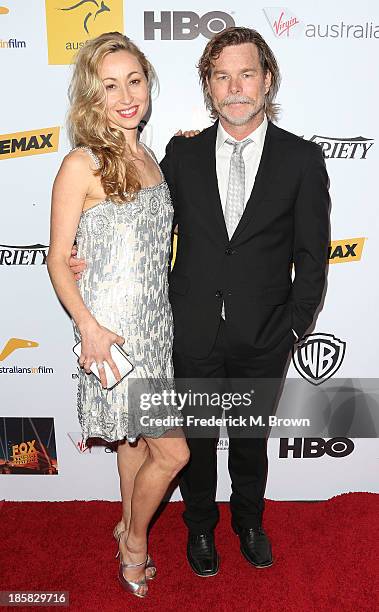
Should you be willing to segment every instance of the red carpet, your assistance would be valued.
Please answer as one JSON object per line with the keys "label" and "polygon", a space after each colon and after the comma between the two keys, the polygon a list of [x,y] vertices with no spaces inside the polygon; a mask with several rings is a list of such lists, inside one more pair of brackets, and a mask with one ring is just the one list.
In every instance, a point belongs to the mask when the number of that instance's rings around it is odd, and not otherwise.
{"label": "red carpet", "polygon": [[[0,502],[1,549],[0,590],[65,590],[70,592],[70,610],[90,612],[100,611],[151,610],[242,611],[281,612],[304,611],[373,612],[379,609],[378,589],[379,495],[364,493],[343,494],[323,503],[266,501],[265,528],[272,540],[275,563],[271,568],[257,570],[249,565],[240,555],[237,537],[231,532],[228,504],[220,504],[221,518],[216,534],[222,569],[216,577],[199,578],[192,573],[185,559],[186,533],[181,519],[182,503],[170,503],[154,525],[150,538],[150,549],[157,563],[159,575],[154,582],[150,582],[148,598],[141,600],[124,592],[116,579],[117,562],[114,558],[115,543],[110,534],[120,515],[120,504],[108,502]],[[32,610],[29,606],[15,609]]]}

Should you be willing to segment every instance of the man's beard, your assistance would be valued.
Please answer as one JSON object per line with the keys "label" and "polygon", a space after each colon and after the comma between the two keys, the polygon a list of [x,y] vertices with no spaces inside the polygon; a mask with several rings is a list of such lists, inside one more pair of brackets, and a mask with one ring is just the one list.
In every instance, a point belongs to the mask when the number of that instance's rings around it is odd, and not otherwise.
{"label": "man's beard", "polygon": [[[242,126],[246,124],[257,115],[261,112],[264,107],[264,103],[257,108],[255,108],[256,104],[256,101],[246,96],[229,95],[221,102],[217,110],[219,115],[227,121],[232,125],[237,126]],[[226,110],[230,104],[234,104],[236,103],[247,104],[246,115],[237,117],[229,115]]]}

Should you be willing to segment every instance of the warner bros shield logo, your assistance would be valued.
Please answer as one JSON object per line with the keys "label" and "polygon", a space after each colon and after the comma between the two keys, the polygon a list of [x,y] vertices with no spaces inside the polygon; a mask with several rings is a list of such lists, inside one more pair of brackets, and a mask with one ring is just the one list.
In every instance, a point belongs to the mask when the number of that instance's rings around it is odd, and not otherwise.
{"label": "warner bros shield logo", "polygon": [[335,374],[341,365],[345,354],[346,343],[337,338],[333,334],[315,333],[306,336],[303,340],[298,343],[297,348],[293,348],[293,362],[296,369],[300,374],[304,378],[314,385],[320,385]]}

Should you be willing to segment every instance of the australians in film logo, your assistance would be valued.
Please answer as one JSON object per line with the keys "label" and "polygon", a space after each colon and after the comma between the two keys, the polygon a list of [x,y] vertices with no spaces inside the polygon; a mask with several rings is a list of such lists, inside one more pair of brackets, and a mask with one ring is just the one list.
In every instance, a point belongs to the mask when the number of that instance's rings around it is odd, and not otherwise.
{"label": "australians in film logo", "polygon": [[332,241],[329,247],[328,258],[329,263],[343,263],[357,261],[361,260],[365,239],[366,238],[362,237],[360,238],[352,238]]}
{"label": "australians in film logo", "polygon": [[49,64],[70,64],[73,60],[75,52],[86,44],[88,40],[106,32],[113,31],[124,32],[123,0],[45,0],[48,47],[48,58]]}
{"label": "australians in film logo", "polygon": [[379,39],[379,26],[372,21],[368,21],[357,23],[346,23],[342,20],[335,23],[306,23],[301,19],[287,7],[266,7],[262,10],[275,37],[281,39],[288,38],[298,38],[302,36],[315,39],[320,38],[361,39]]}
{"label": "australians in film logo", "polygon": [[45,128],[24,132],[20,132],[0,135],[0,160],[19,157],[57,152],[59,144],[59,137],[60,127],[53,127],[51,128]]}
{"label": "australians in film logo", "polygon": [[314,385],[320,385],[335,374],[342,364],[345,355],[346,343],[331,334],[321,333],[315,333],[306,336],[293,348],[293,362],[296,369],[302,377]]}
{"label": "australians in film logo", "polygon": [[[36,348],[40,345],[36,341],[13,337],[4,342],[2,349],[0,347],[0,362],[4,362],[16,351],[20,349],[25,349]],[[27,366],[15,364],[14,363],[6,366],[0,365],[0,374],[53,374],[54,372],[53,368],[41,365],[35,366]]]}
{"label": "australians in film logo", "polygon": [[12,245],[0,245],[0,265],[15,266],[33,266],[46,265],[46,262],[48,250],[48,246],[40,244],[18,246]]}
{"label": "australians in film logo", "polygon": [[[0,50],[5,49],[22,49],[26,48],[26,41],[17,39],[12,37],[8,37],[7,39],[0,39]],[[0,16],[9,14],[9,8],[5,6],[0,6]]]}
{"label": "australians in film logo", "polygon": [[22,40],[19,40],[15,38],[9,38],[5,40],[4,39],[0,39],[0,50],[3,49],[22,49],[26,48],[26,41]]}

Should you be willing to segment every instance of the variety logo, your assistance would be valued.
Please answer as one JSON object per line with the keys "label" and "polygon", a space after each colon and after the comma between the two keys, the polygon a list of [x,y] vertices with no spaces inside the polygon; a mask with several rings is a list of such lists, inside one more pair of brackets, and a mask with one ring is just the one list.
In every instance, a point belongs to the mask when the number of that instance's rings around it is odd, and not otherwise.
{"label": "variety logo", "polygon": [[346,457],[352,453],[354,449],[354,443],[351,439],[342,437],[336,437],[328,440],[321,438],[294,438],[292,443],[288,438],[280,438],[279,455],[280,458],[287,458],[291,452],[293,458],[318,458],[327,455],[334,458]]}
{"label": "variety logo", "polygon": [[0,39],[0,49],[9,49],[7,48],[15,49],[26,48],[26,43],[25,41],[21,41],[14,38],[11,38],[7,40]]}
{"label": "variety logo", "polygon": [[51,128],[45,128],[23,132],[0,135],[0,159],[5,159],[31,155],[57,152],[59,144],[59,137],[60,127],[53,127]]}
{"label": "variety logo", "polygon": [[320,385],[335,374],[341,365],[345,354],[346,343],[329,334],[318,333],[308,335],[298,343],[297,348],[293,348],[293,362],[296,369],[300,375],[314,385]]}
{"label": "variety logo", "polygon": [[[0,366],[0,374],[53,374],[54,372],[53,368],[40,365],[38,366],[29,366],[25,367],[23,366],[13,365],[8,367]],[[0,361],[5,361],[15,350],[23,348],[35,348],[39,346],[37,342],[24,339],[14,338],[10,338],[5,344],[0,354]]]}
{"label": "variety logo", "polygon": [[342,263],[354,261],[360,261],[362,254],[365,238],[353,238],[351,239],[347,239],[335,241],[332,241],[329,247],[329,256],[328,254],[329,263]]}
{"label": "variety logo", "polygon": [[124,28],[123,11],[123,0],[45,0],[48,47],[48,58],[49,64],[70,64],[73,59],[74,52],[81,48],[88,40],[105,32],[115,31],[123,32]]}
{"label": "variety logo", "polygon": [[0,361],[3,361],[17,349],[38,347],[39,345],[37,342],[23,339],[15,338],[10,338],[6,343],[3,348],[0,354]]}
{"label": "variety logo", "polygon": [[46,261],[48,249],[48,245],[37,244],[33,245],[20,246],[8,245],[0,245],[0,265],[26,265],[30,266],[37,265],[46,265]]}
{"label": "variety logo", "polygon": [[155,40],[156,31],[160,31],[160,40],[192,40],[198,37],[200,34],[209,39],[214,35],[229,27],[235,26],[234,18],[229,14],[221,11],[208,12],[202,16],[192,11],[163,11],[158,14],[158,18],[156,20],[154,11],[146,11],[144,14],[144,36],[145,40]]}
{"label": "variety logo", "polygon": [[342,21],[334,24],[319,24],[311,23],[305,25],[292,11],[285,7],[265,7],[263,11],[275,37],[280,38],[297,38],[302,34],[309,38],[325,38],[358,39],[366,39],[379,38],[379,26],[370,21],[359,24],[347,24]]}
{"label": "variety logo", "polygon": [[374,144],[374,140],[362,137],[342,138],[335,138],[315,135],[309,140],[317,143],[322,148],[325,159],[366,159],[367,154],[368,152]]}

